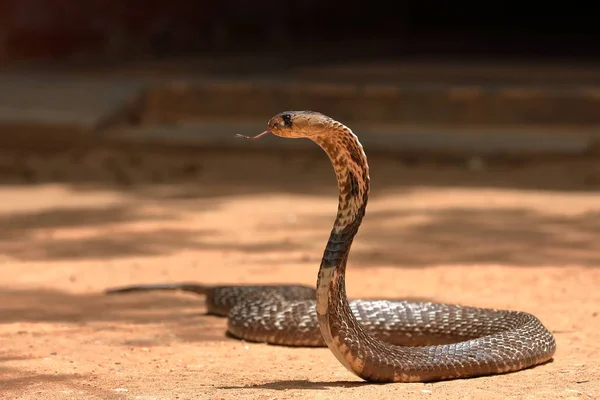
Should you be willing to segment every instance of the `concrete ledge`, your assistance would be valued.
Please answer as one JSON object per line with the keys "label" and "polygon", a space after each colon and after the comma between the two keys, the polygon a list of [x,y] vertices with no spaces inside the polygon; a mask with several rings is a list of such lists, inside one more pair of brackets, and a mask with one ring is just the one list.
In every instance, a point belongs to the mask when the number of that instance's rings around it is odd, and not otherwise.
{"label": "concrete ledge", "polygon": [[3,73],[0,77],[0,126],[21,124],[26,125],[68,126],[91,130],[109,115],[121,108],[130,101],[138,97],[145,86],[143,82],[130,81],[111,79],[73,78],[62,75],[31,75],[9,74]]}
{"label": "concrete ledge", "polygon": [[571,85],[553,86],[522,86],[517,85],[487,86],[483,85],[375,84],[325,83],[321,82],[269,80],[254,81],[242,80],[203,80],[167,84],[151,88],[148,93],[145,121],[156,123],[167,123],[207,118],[252,118],[270,116],[283,110],[300,109],[318,110],[347,123],[443,124],[456,125],[600,125],[600,87]]}
{"label": "concrete ledge", "polygon": [[[62,146],[106,140],[124,143],[227,147],[238,146],[243,142],[231,138],[234,133],[255,134],[263,130],[269,117],[286,109],[308,109],[319,110],[347,124],[358,133],[365,146],[388,151],[402,151],[477,154],[511,153],[528,154],[582,154],[597,141],[600,129],[600,88],[588,85],[537,86],[525,85],[495,85],[405,84],[324,82],[283,79],[228,79],[142,80],[102,77],[69,77],[62,75],[38,75],[26,76],[4,74],[0,80],[0,146],[37,147]],[[269,138],[251,146],[284,147],[293,145],[288,141]]]}

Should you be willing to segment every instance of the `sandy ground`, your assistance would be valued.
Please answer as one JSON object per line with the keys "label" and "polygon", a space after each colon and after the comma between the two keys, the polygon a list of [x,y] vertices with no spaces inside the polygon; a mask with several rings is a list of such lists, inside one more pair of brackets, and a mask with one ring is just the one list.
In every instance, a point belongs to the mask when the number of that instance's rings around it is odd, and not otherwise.
{"label": "sandy ground", "polygon": [[161,293],[108,297],[101,294],[106,287],[145,282],[196,281],[207,283],[296,282],[314,285],[320,256],[330,229],[337,200],[331,168],[322,153],[282,154],[255,152],[200,152],[196,154],[102,150],[77,150],[54,154],[0,154],[0,397],[24,399],[412,399],[599,399],[600,274],[600,163],[592,160],[554,160],[541,163],[445,165],[380,155],[370,156],[373,191],[366,218],[353,249],[348,274],[349,296],[357,298],[416,298],[478,306],[518,309],[536,314],[555,335],[559,347],[552,363],[516,373],[473,379],[424,384],[365,384],[345,370],[327,349],[288,348],[243,342],[225,337],[225,320],[204,315],[204,299],[180,293]]}

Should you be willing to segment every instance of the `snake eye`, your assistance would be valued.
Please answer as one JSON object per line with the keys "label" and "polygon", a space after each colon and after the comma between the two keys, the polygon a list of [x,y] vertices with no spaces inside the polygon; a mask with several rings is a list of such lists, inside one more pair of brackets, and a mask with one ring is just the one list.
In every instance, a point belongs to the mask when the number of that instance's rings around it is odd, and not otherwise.
{"label": "snake eye", "polygon": [[284,127],[292,127],[292,122],[291,115],[287,113],[283,113],[285,114],[282,114],[282,120],[281,125]]}

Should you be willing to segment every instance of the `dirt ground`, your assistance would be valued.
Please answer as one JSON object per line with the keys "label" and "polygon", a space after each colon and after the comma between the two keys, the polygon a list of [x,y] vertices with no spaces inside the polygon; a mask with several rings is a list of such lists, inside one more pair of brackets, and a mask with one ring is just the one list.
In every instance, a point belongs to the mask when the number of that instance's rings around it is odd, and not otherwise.
{"label": "dirt ground", "polygon": [[558,350],[552,363],[512,374],[425,384],[365,384],[345,370],[327,349],[289,348],[241,342],[224,336],[226,320],[206,315],[202,297],[178,293],[157,293],[108,297],[101,294],[105,288],[135,283],[191,281],[206,283],[295,282],[314,285],[321,252],[331,227],[337,199],[333,174],[326,158],[319,150],[300,154],[251,151],[209,151],[168,154],[162,151],[79,150],[51,154],[3,153],[0,162],[0,397],[10,399],[412,399],[592,399],[600,396],[600,268],[600,162],[592,160],[550,160],[535,162],[488,163],[473,159],[468,163],[445,163],[371,154],[372,195],[366,218],[352,250],[348,272],[348,294],[354,298],[415,298],[477,306],[525,310],[538,316],[557,338]]}

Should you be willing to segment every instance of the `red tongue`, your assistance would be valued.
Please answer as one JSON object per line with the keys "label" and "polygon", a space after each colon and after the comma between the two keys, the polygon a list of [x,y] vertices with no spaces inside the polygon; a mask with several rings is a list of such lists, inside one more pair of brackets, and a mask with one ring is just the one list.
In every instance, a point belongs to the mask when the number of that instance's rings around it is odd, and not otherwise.
{"label": "red tongue", "polygon": [[235,137],[241,138],[249,140],[253,140],[258,139],[267,134],[272,132],[267,130],[253,137],[251,137],[239,134],[236,134]]}

